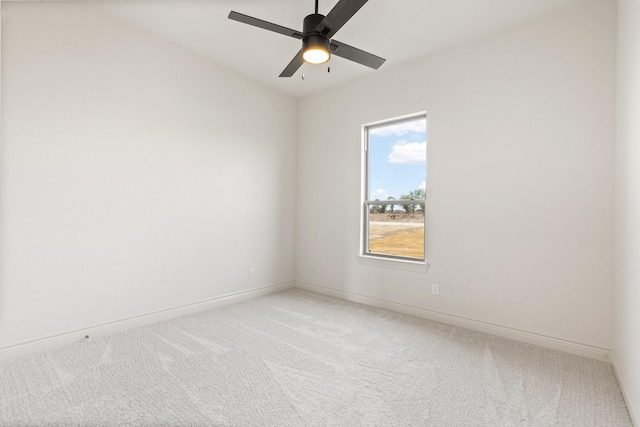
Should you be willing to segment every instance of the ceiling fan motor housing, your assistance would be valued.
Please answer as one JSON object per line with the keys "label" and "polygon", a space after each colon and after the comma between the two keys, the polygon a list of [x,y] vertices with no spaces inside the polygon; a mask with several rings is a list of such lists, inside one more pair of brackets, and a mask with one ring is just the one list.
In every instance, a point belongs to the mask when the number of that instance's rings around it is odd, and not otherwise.
{"label": "ceiling fan motor housing", "polygon": [[306,34],[314,33],[321,34],[315,30],[325,17],[324,15],[318,14],[311,14],[306,16],[303,22],[303,32]]}
{"label": "ceiling fan motor housing", "polygon": [[306,16],[303,22],[303,30],[304,34],[303,43],[303,50],[307,50],[308,47],[323,46],[328,52],[328,42],[327,38],[318,31],[316,29],[325,17],[324,15],[318,14],[311,14]]}

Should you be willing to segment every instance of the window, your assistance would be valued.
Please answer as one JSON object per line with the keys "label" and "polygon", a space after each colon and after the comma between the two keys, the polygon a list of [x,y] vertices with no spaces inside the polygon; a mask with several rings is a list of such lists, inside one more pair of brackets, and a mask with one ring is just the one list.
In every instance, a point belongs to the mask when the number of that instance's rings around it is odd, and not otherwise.
{"label": "window", "polygon": [[427,172],[426,151],[427,142],[426,115],[422,113],[363,126],[363,178],[362,201],[362,233],[361,256],[419,262],[425,262],[425,213]]}

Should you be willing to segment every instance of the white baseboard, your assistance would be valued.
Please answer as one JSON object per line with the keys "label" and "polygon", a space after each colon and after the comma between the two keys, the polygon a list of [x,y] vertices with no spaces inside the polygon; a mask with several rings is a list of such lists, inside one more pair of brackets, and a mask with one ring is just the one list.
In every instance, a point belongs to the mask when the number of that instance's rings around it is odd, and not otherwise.
{"label": "white baseboard", "polygon": [[295,284],[294,281],[225,295],[176,307],[103,324],[36,340],[7,347],[0,348],[0,364],[16,358],[80,341],[87,337],[97,337],[183,316],[189,314],[238,302],[280,291],[293,288]]}
{"label": "white baseboard", "polygon": [[634,405],[639,401],[632,394],[627,382],[626,377],[626,372],[616,360],[614,355],[613,367],[621,390],[631,419],[634,426],[640,426],[640,408]]}
{"label": "white baseboard", "polygon": [[468,329],[474,330],[526,343],[569,353],[610,363],[612,353],[610,349],[602,348],[520,330],[453,315],[442,313],[426,309],[352,293],[319,285],[297,281],[295,286],[298,288],[368,305],[386,309]]}

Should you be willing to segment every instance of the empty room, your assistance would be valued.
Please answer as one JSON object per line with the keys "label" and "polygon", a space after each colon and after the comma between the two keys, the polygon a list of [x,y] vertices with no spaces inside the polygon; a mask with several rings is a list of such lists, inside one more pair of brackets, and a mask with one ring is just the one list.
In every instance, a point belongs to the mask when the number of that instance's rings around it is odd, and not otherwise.
{"label": "empty room", "polygon": [[0,0],[0,425],[405,426],[640,426],[640,0],[146,0],[62,1]]}

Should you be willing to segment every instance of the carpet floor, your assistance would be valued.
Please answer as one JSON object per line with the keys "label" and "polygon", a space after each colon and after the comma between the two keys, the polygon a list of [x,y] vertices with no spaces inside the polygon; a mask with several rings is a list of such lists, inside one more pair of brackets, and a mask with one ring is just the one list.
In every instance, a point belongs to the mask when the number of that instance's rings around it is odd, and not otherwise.
{"label": "carpet floor", "polygon": [[17,359],[0,367],[0,425],[55,425],[306,426],[555,426],[632,426],[611,365],[600,362],[460,328],[294,289]]}

